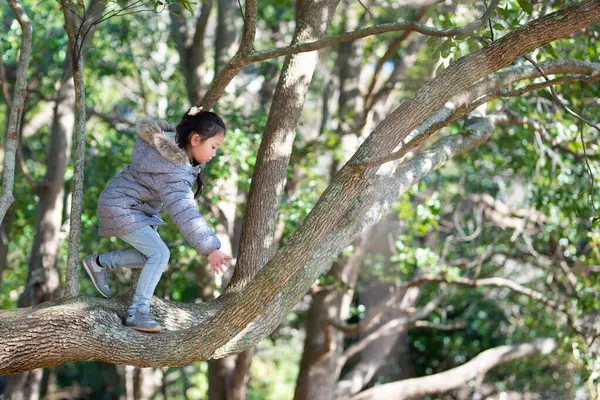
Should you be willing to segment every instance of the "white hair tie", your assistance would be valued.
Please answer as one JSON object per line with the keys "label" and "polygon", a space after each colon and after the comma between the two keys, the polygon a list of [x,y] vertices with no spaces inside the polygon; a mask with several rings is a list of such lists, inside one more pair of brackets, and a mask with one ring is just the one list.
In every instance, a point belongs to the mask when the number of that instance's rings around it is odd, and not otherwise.
{"label": "white hair tie", "polygon": [[192,106],[188,112],[188,115],[193,116],[194,116],[199,113],[199,112],[203,110],[203,107],[199,107],[193,106],[193,108]]}

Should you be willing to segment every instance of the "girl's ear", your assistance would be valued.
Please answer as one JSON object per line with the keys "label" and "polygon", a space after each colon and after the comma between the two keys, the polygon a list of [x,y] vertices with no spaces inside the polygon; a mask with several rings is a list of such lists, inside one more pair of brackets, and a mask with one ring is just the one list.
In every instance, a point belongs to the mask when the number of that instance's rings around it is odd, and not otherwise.
{"label": "girl's ear", "polygon": [[191,137],[190,144],[193,146],[197,146],[201,141],[200,135],[196,133],[193,133]]}

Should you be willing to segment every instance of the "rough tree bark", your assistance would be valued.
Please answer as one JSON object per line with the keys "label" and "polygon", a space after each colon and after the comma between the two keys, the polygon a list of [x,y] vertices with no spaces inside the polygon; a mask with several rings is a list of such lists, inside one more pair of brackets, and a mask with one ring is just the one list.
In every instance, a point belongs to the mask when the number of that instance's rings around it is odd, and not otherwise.
{"label": "rough tree bark", "polygon": [[[210,303],[195,305],[171,304],[153,298],[155,316],[168,328],[159,335],[145,335],[122,328],[121,317],[125,310],[125,302],[120,300],[83,299],[49,303],[39,307],[6,311],[0,313],[0,373],[13,373],[58,363],[86,359],[147,366],[176,365],[239,353],[260,341],[279,324],[285,314],[306,292],[316,278],[350,240],[385,214],[394,200],[413,183],[454,155],[489,140],[491,132],[483,121],[470,125],[471,134],[440,139],[430,150],[420,153],[412,160],[403,162],[396,168],[371,168],[364,166],[375,157],[386,154],[400,144],[409,134],[457,93],[463,92],[481,78],[508,65],[522,55],[542,45],[587,27],[600,20],[600,0],[587,0],[533,21],[480,50],[458,60],[399,107],[376,129],[341,170],[308,216],[275,257],[270,260],[242,290],[225,295]],[[36,328],[41,325],[46,327],[43,333]]]}

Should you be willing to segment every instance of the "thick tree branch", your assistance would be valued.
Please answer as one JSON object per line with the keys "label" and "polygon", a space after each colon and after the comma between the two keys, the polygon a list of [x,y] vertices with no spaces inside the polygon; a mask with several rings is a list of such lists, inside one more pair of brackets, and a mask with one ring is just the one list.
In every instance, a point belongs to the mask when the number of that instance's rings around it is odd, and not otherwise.
{"label": "thick tree branch", "polygon": [[[32,23],[22,6],[15,0],[8,0],[9,5],[21,27],[22,32],[21,37],[21,45],[17,68],[17,78],[15,83],[14,92],[10,109],[8,127],[5,137],[2,194],[0,198],[0,224],[1,224],[8,210],[14,201],[13,195],[16,155],[18,145],[19,129],[19,125],[23,111],[27,89],[27,74],[31,57],[32,37]],[[7,96],[7,105],[11,101]],[[3,90],[6,88],[3,83]]]}
{"label": "thick tree branch", "polygon": [[499,365],[523,358],[538,355],[549,355],[559,346],[556,340],[549,338],[544,339],[538,339],[530,343],[501,346],[484,351],[470,361],[458,367],[433,375],[399,381],[374,387],[350,398],[354,400],[379,399],[387,398],[401,400],[443,393],[455,388],[479,376],[485,375],[489,370]]}
{"label": "thick tree branch", "polygon": [[[224,302],[215,301],[210,304],[188,304],[152,299],[153,314],[165,328],[165,332],[155,335],[144,334],[122,326],[131,297],[123,296],[109,300],[94,298],[81,298],[48,302],[34,307],[5,310],[0,313],[0,375],[19,373],[29,370],[79,360],[99,360],[142,367],[162,365],[181,365],[208,358],[199,354],[199,350],[208,344],[188,330],[201,331],[203,324]],[[45,327],[41,332],[39,326]]]}

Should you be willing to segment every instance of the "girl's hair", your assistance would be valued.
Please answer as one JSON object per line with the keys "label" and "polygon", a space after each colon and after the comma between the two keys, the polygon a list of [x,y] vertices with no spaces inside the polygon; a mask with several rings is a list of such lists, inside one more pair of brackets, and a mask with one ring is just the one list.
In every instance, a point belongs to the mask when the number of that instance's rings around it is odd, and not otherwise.
{"label": "girl's hair", "polygon": [[[176,133],[175,140],[179,147],[184,150],[188,147],[191,138],[193,134],[198,134],[203,142],[204,141],[219,134],[225,135],[226,129],[224,122],[217,114],[209,111],[198,111],[198,107],[193,107],[185,113],[176,128]],[[193,198],[198,199],[203,186],[202,174],[198,174],[197,181],[197,188]]]}

